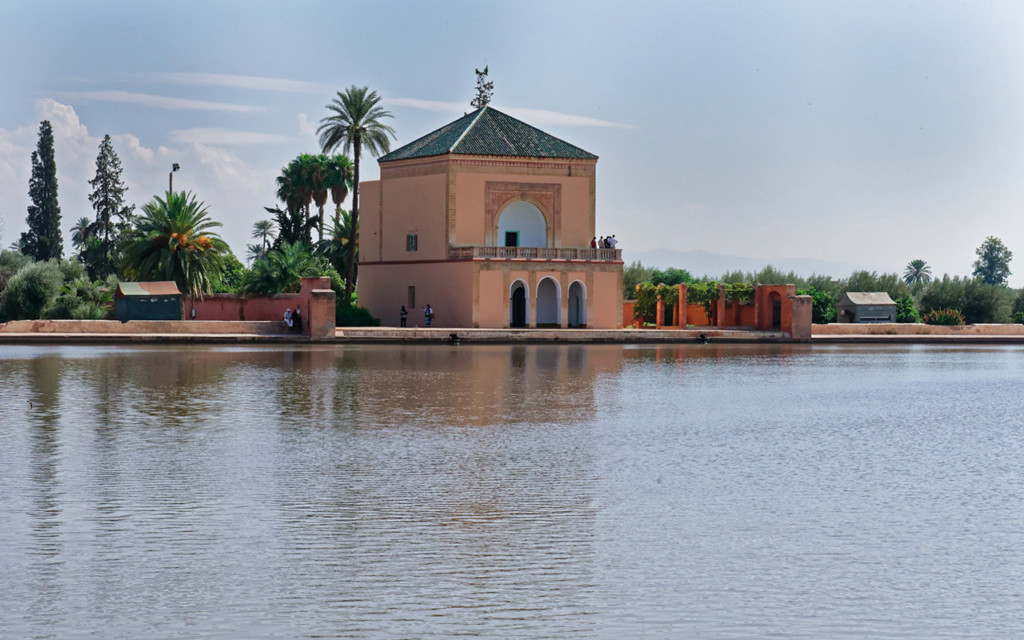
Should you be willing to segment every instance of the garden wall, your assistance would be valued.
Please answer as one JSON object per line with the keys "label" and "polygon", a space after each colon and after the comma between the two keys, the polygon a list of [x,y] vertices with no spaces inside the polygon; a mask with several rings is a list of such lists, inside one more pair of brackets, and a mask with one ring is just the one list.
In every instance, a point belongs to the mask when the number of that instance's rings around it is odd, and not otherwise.
{"label": "garden wall", "polygon": [[873,324],[831,323],[826,325],[816,324],[812,326],[812,334],[816,336],[823,335],[977,335],[981,336],[994,335],[1024,335],[1024,324],[984,324],[952,326],[905,323],[895,323]]}

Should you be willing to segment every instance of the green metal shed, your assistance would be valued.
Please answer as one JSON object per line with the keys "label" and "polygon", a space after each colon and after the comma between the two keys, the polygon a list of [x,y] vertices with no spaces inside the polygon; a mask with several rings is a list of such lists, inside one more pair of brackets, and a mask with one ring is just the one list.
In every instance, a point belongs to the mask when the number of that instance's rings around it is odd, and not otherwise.
{"label": "green metal shed", "polygon": [[120,282],[114,295],[115,317],[122,322],[132,320],[182,320],[182,297],[174,281],[160,281],[158,282]]}

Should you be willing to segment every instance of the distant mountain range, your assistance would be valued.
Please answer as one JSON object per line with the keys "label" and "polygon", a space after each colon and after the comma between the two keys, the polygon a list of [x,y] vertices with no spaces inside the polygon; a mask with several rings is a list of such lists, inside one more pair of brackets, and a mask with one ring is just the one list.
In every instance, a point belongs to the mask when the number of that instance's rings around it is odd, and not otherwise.
{"label": "distant mountain range", "polygon": [[623,249],[623,259],[626,265],[638,260],[642,265],[662,269],[673,267],[685,269],[697,278],[707,276],[716,278],[727,272],[739,270],[746,272],[756,272],[769,265],[783,272],[792,272],[805,277],[815,274],[841,278],[847,277],[855,271],[862,270],[884,272],[878,266],[804,258],[751,258],[719,254],[701,250],[682,251],[668,248],[650,250],[639,250]]}

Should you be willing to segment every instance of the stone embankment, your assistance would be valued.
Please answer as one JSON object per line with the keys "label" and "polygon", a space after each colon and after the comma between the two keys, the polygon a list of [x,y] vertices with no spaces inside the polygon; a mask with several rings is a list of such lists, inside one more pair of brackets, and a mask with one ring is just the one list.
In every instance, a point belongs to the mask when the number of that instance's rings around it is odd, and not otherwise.
{"label": "stone embankment", "polygon": [[817,343],[907,343],[1024,343],[1024,324],[984,324],[952,326],[917,324],[868,324],[834,323],[825,325],[812,325],[812,342]]}

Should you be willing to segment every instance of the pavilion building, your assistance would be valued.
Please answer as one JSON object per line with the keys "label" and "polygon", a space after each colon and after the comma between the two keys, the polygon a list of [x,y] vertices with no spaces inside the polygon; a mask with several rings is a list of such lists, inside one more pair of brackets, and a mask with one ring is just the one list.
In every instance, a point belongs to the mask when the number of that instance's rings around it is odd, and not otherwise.
{"label": "pavilion building", "polygon": [[435,311],[434,327],[503,327],[620,328],[622,324],[622,263],[620,250],[589,247],[595,232],[595,175],[597,156],[486,105],[380,158],[380,180],[360,183],[358,300],[387,326],[398,326],[401,305],[409,311],[409,326],[424,326],[423,309],[428,303]]}

